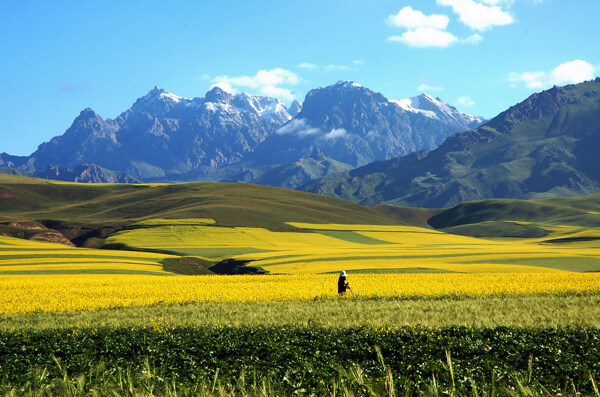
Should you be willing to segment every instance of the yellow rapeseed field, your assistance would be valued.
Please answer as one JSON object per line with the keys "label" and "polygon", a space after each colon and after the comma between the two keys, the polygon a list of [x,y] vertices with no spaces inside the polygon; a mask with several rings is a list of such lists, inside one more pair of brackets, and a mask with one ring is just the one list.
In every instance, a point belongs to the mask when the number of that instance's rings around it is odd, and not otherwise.
{"label": "yellow rapeseed field", "polygon": [[[569,271],[600,271],[600,244],[547,244],[541,239],[514,239],[494,240],[454,235],[428,229],[408,226],[360,225],[288,223],[302,232],[275,232],[262,228],[235,227],[231,228],[203,224],[206,220],[186,220],[187,224],[169,224],[169,220],[153,220],[156,227],[134,229],[121,232],[109,238],[108,243],[123,243],[134,247],[163,249],[201,257],[213,261],[229,258],[252,261],[251,265],[260,267],[273,273],[297,274],[304,273],[323,273],[347,270],[466,272],[542,272]],[[592,236],[599,231],[591,230],[586,232],[576,228],[556,228],[559,236]]]}
{"label": "yellow rapeseed field", "polygon": [[[0,314],[5,315],[21,313],[83,310],[121,307],[184,303],[200,301],[219,302],[286,301],[304,301],[319,298],[335,299],[338,274],[307,275],[223,276],[180,276],[166,277],[131,275],[0,276]],[[600,273],[556,273],[507,273],[437,274],[349,274],[348,279],[355,294],[361,297],[414,297],[421,298],[444,297],[475,297],[552,294],[600,294]],[[342,299],[352,299],[351,293]]]}
{"label": "yellow rapeseed field", "polygon": [[168,275],[173,274],[165,271],[160,261],[173,256],[153,253],[128,251],[117,251],[94,249],[73,248],[62,244],[38,241],[34,241],[0,236],[0,275],[68,274],[83,274],[87,273],[100,274],[161,274]]}
{"label": "yellow rapeseed field", "polygon": [[[600,247],[597,243],[549,244],[537,239],[493,240],[452,235],[432,230],[405,226],[290,224],[302,231],[276,232],[261,228],[238,227],[234,228],[218,227],[209,219],[157,220],[143,221],[134,228],[111,236],[106,243],[119,243],[139,248],[164,249],[216,261],[227,258],[246,260],[271,272],[269,276],[175,276],[163,270],[161,261],[174,256],[151,253],[72,248],[59,244],[22,240],[0,236],[0,314],[66,311],[207,301],[220,302],[259,301],[299,301],[336,298],[337,271],[348,270],[353,291],[360,297],[474,297],[551,294],[600,294],[600,273],[577,273],[600,269]],[[598,231],[556,227],[556,236],[596,237]]]}

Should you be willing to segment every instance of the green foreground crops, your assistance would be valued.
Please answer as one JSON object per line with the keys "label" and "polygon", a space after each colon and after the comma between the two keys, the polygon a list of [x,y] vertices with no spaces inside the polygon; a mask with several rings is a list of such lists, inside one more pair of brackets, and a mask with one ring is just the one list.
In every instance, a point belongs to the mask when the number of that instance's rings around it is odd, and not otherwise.
{"label": "green foreground crops", "polygon": [[262,396],[305,395],[488,395],[594,395],[600,375],[600,296],[587,296],[561,296],[415,300],[383,299],[337,299],[306,302],[277,302],[174,305],[65,313],[43,313],[2,317],[0,321],[0,395],[239,395]]}
{"label": "green foreground crops", "polygon": [[392,329],[363,327],[335,330],[316,327],[227,327],[216,325],[193,327],[173,327],[167,322],[157,322],[150,328],[72,328],[59,330],[0,332],[0,391],[13,394],[126,395],[224,394],[285,395],[414,395],[430,394],[471,395],[558,394],[595,393],[595,380],[600,378],[600,329],[555,329],[531,330],[503,327],[479,330],[463,327],[434,329],[415,326]]}

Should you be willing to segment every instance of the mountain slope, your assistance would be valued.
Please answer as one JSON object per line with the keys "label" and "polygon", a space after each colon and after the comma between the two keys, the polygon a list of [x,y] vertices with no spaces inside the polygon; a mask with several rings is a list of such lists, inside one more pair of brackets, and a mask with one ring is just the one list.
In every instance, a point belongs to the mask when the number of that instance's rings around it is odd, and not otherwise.
{"label": "mountain slope", "polygon": [[453,126],[461,131],[477,127],[486,121],[483,117],[466,114],[459,111],[454,107],[448,104],[439,98],[434,98],[425,93],[418,96],[399,100],[389,100],[409,112],[420,114],[426,117],[439,120]]}
{"label": "mountain slope", "polygon": [[233,175],[223,180],[225,182],[250,182],[262,185],[276,186],[293,189],[320,177],[350,170],[354,167],[335,160],[323,154],[319,149],[315,149],[310,156],[295,161],[277,165],[249,168],[238,174]]}
{"label": "mountain slope", "polygon": [[432,151],[415,153],[404,157],[375,163],[341,174],[322,178],[305,186],[303,190],[339,197],[369,205],[385,202],[391,204],[437,208],[454,206],[464,202],[489,198],[521,198],[526,199],[591,194],[600,191],[600,170],[596,153],[600,143],[600,78],[586,83],[554,88],[531,96],[526,100],[502,113],[483,126],[451,136],[438,148]]}
{"label": "mountain slope", "polygon": [[334,85],[311,90],[307,95],[298,114],[257,147],[256,152],[248,157],[257,165],[285,163],[308,157],[316,149],[333,159],[355,167],[364,165],[374,161],[388,159],[423,149],[434,149],[449,136],[479,123],[483,119],[462,114],[440,100],[429,103],[429,110],[418,111],[401,106],[398,101],[390,101],[382,95],[350,81],[341,81]]}
{"label": "mountain slope", "polygon": [[59,168],[55,166],[48,166],[43,172],[38,172],[36,176],[42,178],[63,181],[68,181],[84,183],[141,183],[141,181],[126,174],[121,172],[108,170],[97,165],[93,164],[80,164],[73,169],[67,168]]}

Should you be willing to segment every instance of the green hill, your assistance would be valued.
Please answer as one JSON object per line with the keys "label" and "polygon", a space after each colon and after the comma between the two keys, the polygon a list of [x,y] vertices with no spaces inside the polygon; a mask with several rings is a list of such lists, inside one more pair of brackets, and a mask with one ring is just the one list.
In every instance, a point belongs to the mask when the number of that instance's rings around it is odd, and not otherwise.
{"label": "green hill", "polygon": [[432,217],[444,211],[443,209],[429,209],[425,208],[403,207],[394,206],[382,204],[380,204],[373,207],[373,209],[403,224],[411,226],[427,228],[431,228],[432,226],[428,224],[428,220]]}
{"label": "green hill", "polygon": [[[448,233],[479,237],[548,238],[548,242],[562,242],[566,243],[578,241],[600,240],[600,193],[581,197],[532,200],[494,199],[465,203],[436,214],[428,219],[427,223],[434,228]],[[577,237],[561,238],[570,234]]]}
{"label": "green hill", "polygon": [[332,223],[395,224],[393,220],[374,210],[343,200],[280,188],[256,185],[233,183],[197,183],[142,185],[120,184],[81,184],[56,182],[19,176],[0,174],[0,222],[24,222],[42,220],[51,220],[77,224],[109,226],[119,227],[146,219],[159,218],[171,219],[184,218],[213,218],[218,225],[264,227],[276,230],[290,228],[284,222]]}
{"label": "green hill", "polygon": [[576,198],[563,198],[532,200],[493,199],[466,203],[444,211],[430,218],[427,222],[434,228],[441,229],[463,225],[487,222],[508,221],[515,221],[548,225],[565,225],[596,228],[600,226],[600,193]]}

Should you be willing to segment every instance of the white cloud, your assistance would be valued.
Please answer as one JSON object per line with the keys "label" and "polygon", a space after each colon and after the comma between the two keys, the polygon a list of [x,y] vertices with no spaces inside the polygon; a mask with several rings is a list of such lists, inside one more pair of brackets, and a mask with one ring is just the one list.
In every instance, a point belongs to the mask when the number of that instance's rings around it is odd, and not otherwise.
{"label": "white cloud", "polygon": [[273,97],[285,100],[294,100],[295,96],[294,92],[288,89],[280,87],[273,85],[266,85],[261,88],[261,92],[267,96]]}
{"label": "white cloud", "polygon": [[211,88],[216,87],[218,87],[227,92],[232,93],[235,91],[229,83],[222,81],[214,84],[213,85]]}
{"label": "white cloud", "polygon": [[462,40],[463,42],[475,45],[483,41],[483,37],[480,34],[476,33]]}
{"label": "white cloud", "polygon": [[[482,0],[480,1],[484,3],[493,6],[502,6],[509,7],[513,5],[515,1],[516,0]],[[535,1],[537,0],[533,0]]]}
{"label": "white cloud", "polygon": [[347,131],[343,128],[334,128],[330,131],[323,134],[323,132],[320,128],[311,126],[306,119],[292,119],[292,120],[275,131],[276,133],[282,135],[289,135],[293,134],[302,138],[309,136],[318,136],[318,139],[324,139],[328,140],[348,136]]}
{"label": "white cloud", "polygon": [[[474,34],[462,40],[446,30],[450,19],[446,15],[438,14],[426,15],[422,12],[408,6],[403,8],[395,15],[390,15],[385,21],[390,25],[407,29],[402,35],[389,36],[386,40],[394,42],[400,42],[412,47],[448,47],[456,43],[464,43],[476,45],[482,41],[483,37],[478,34]],[[438,0],[439,5],[444,2],[450,3],[466,2],[471,2],[474,0]],[[494,8],[486,6],[482,4],[476,3],[480,7],[487,9]],[[492,2],[505,1],[503,0],[486,0]]]}
{"label": "white cloud", "polygon": [[344,128],[340,128],[336,129],[335,128],[330,131],[323,136],[324,139],[331,139],[343,137],[347,134],[347,132]]}
{"label": "white cloud", "polygon": [[523,82],[527,88],[538,89],[543,89],[555,85],[562,85],[572,83],[578,83],[584,81],[593,79],[596,72],[600,70],[584,60],[573,60],[559,65],[550,72],[544,72],[538,71],[518,73],[516,72],[510,73],[508,80],[515,85]]}
{"label": "white cloud", "polygon": [[365,63],[364,60],[353,60],[352,63],[356,65],[363,65]]}
{"label": "white cloud", "polygon": [[[327,64],[329,65],[320,65],[306,62],[302,62],[295,67],[299,68],[304,69],[312,72],[321,71],[326,73],[336,71],[348,71],[352,69],[345,65]],[[354,64],[359,64],[363,61],[353,61]]]}
{"label": "white cloud", "polygon": [[300,83],[300,76],[293,72],[279,68],[269,70],[261,70],[256,74],[255,79],[261,84],[279,85],[280,84],[290,84],[294,85]]}
{"label": "white cloud", "polygon": [[439,86],[432,86],[428,84],[423,83],[422,85],[421,83],[417,89],[417,91],[422,93],[423,92],[443,91],[443,87]]}
{"label": "white cloud", "polygon": [[469,96],[460,96],[456,102],[456,105],[459,107],[471,107],[475,105],[477,103]]}
{"label": "white cloud", "polygon": [[366,137],[368,140],[373,141],[374,141],[380,137],[381,135],[380,133],[374,130],[371,130],[367,132]]}
{"label": "white cloud", "polygon": [[229,92],[235,92],[240,88],[248,88],[259,91],[263,95],[275,96],[281,99],[288,100],[295,99],[295,95],[291,89],[281,86],[289,86],[297,85],[301,80],[299,75],[286,69],[278,68],[269,70],[260,70],[253,76],[239,76],[235,77],[223,76],[218,76],[213,79],[214,86],[217,86]]}
{"label": "white cloud", "polygon": [[460,21],[470,28],[480,31],[484,31],[494,26],[501,26],[510,24],[514,22],[513,17],[498,5],[507,2],[498,0],[488,0],[484,1],[485,4],[471,0],[437,0],[437,5],[451,6],[454,12],[459,15]]}
{"label": "white cloud", "polygon": [[426,28],[431,28],[441,30],[445,30],[449,22],[449,18],[445,15],[434,14],[427,16],[419,10],[414,10],[409,6],[403,8],[395,15],[390,15],[386,20],[388,24],[409,29]]}
{"label": "white cloud", "polygon": [[310,70],[315,70],[319,68],[319,66],[318,65],[306,62],[303,62],[299,64],[298,63],[297,68],[298,68]]}
{"label": "white cloud", "polygon": [[292,120],[278,129],[277,129],[276,133],[281,135],[290,134],[294,134],[298,135],[302,137],[304,136],[317,134],[321,132],[320,128],[311,127],[307,122],[306,119],[292,119]]}
{"label": "white cloud", "polygon": [[335,65],[331,64],[329,65],[325,65],[324,68],[325,72],[338,71],[346,71],[351,69],[347,66],[343,65]]}
{"label": "white cloud", "polygon": [[457,37],[450,33],[442,30],[424,27],[408,31],[399,36],[391,36],[386,39],[389,41],[396,42],[400,42],[412,47],[447,47],[457,42],[458,41]]}

